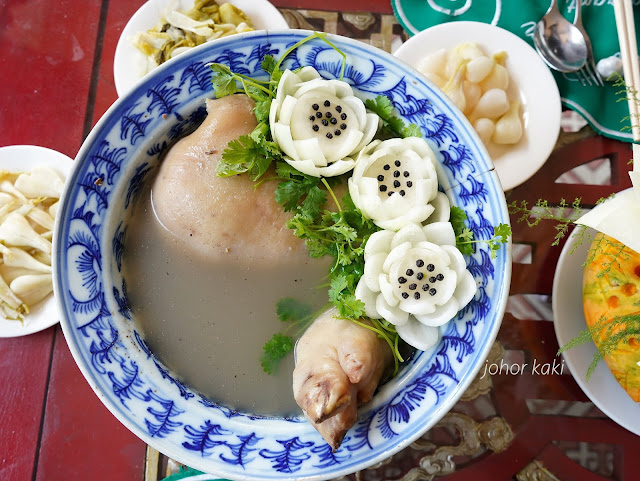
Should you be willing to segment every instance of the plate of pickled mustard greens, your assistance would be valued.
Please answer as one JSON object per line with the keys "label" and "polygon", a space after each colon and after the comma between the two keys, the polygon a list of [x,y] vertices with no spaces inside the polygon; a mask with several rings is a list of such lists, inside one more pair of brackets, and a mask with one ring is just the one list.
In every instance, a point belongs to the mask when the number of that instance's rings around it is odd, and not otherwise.
{"label": "plate of pickled mustard greens", "polygon": [[525,182],[543,165],[554,147],[560,131],[561,105],[559,92],[553,76],[534,50],[525,42],[511,32],[495,26],[478,22],[461,21],[446,23],[429,28],[412,37],[397,50],[394,55],[412,65],[443,91],[457,106],[481,138],[494,164],[504,190],[509,190]]}
{"label": "plate of pickled mustard greens", "polygon": [[205,43],[237,33],[254,30],[287,29],[288,25],[285,19],[271,3],[265,0],[148,0],[131,18],[123,30],[116,48],[114,60],[114,81],[119,96],[124,95],[145,75],[153,69],[180,54]]}
{"label": "plate of pickled mustard greens", "polygon": [[58,315],[52,292],[52,239],[58,203],[64,184],[65,179],[73,161],[64,154],[42,147],[27,145],[16,145],[0,148],[0,337],[14,337],[26,335],[48,328],[58,322]]}

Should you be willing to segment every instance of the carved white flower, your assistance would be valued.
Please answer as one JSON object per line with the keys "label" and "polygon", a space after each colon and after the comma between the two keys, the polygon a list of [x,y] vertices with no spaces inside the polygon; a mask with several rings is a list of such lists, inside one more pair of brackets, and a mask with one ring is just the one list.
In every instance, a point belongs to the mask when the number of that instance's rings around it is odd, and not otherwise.
{"label": "carved white flower", "polygon": [[411,223],[421,223],[427,219],[435,209],[430,202],[436,197],[438,184],[433,152],[424,139],[412,137],[402,139],[396,138],[381,142],[376,140],[370,144],[360,153],[352,176],[349,180],[349,191],[355,205],[378,226],[384,229],[398,230]]}
{"label": "carved white flower", "polygon": [[302,173],[318,177],[323,176],[328,177],[342,174],[352,169],[355,164],[354,157],[371,141],[377,130],[380,120],[376,114],[367,112],[363,102],[355,96],[350,85],[343,81],[323,79],[313,67],[305,67],[298,72],[285,71],[278,85],[276,97],[271,104],[269,120],[271,132],[274,140],[285,154],[285,161]]}
{"label": "carved white flower", "polygon": [[452,319],[473,297],[477,288],[473,276],[467,271],[464,258],[455,245],[455,234],[449,221],[438,221],[424,226],[410,224],[395,232],[386,229],[372,234],[365,247],[365,264],[364,273],[356,289],[356,297],[364,302],[366,315],[372,318],[382,318],[395,325],[398,333],[407,343],[421,350],[426,350],[438,341],[438,327]]}

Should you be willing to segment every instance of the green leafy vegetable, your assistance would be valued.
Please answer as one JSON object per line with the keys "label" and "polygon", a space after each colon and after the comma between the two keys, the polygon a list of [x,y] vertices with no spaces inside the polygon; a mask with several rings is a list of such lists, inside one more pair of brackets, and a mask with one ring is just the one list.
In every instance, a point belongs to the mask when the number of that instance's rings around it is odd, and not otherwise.
{"label": "green leafy vegetable", "polygon": [[280,361],[286,357],[294,348],[293,337],[279,333],[275,333],[272,337],[263,347],[264,352],[260,359],[264,371],[268,374],[274,374],[277,370]]}
{"label": "green leafy vegetable", "polygon": [[329,292],[329,300],[337,307],[340,317],[347,319],[356,320],[364,316],[365,303],[355,298],[355,289],[357,282],[353,277],[349,277],[342,273],[332,277]]}
{"label": "green leafy vegetable", "polygon": [[464,222],[467,218],[466,214],[460,207],[451,206],[450,220],[456,236],[456,245],[463,255],[472,255],[475,251],[475,245],[479,243],[486,243],[490,250],[491,258],[495,258],[501,245],[507,243],[512,233],[511,228],[508,224],[500,224],[494,228],[494,235],[489,239],[475,239],[474,234],[469,228],[465,226]]}
{"label": "green leafy vegetable", "polygon": [[377,114],[383,121],[381,130],[377,136],[384,139],[396,137],[400,137],[404,138],[413,136],[420,137],[421,133],[420,129],[417,125],[413,124],[406,126],[404,122],[399,118],[393,115],[394,106],[389,98],[383,95],[379,95],[374,99],[367,99],[364,104],[368,109]]}
{"label": "green leafy vegetable", "polygon": [[526,222],[529,227],[537,226],[543,220],[551,220],[556,222],[556,235],[552,244],[553,246],[558,245],[561,239],[565,237],[570,226],[579,218],[582,211],[581,202],[581,198],[577,198],[569,205],[563,198],[558,206],[550,206],[547,200],[539,199],[531,209],[526,201],[522,201],[518,203],[514,201],[508,204],[509,214],[518,216],[517,223]]}
{"label": "green leafy vegetable", "polygon": [[[221,159],[216,166],[216,171],[219,176],[227,177],[247,172],[254,181],[258,180],[268,169],[272,162],[282,158],[282,153],[272,138],[268,121],[271,102],[274,97],[277,84],[273,84],[271,80],[263,81],[234,73],[225,65],[213,63],[210,67],[213,73],[212,79],[215,95],[219,98],[240,92],[244,92],[255,101],[254,112],[258,124],[251,133],[230,142]],[[237,87],[239,82],[243,88]]]}
{"label": "green leafy vegetable", "polygon": [[[263,354],[260,360],[264,371],[268,374],[274,374],[277,370],[280,361],[286,357],[295,347],[294,337],[298,338],[308,326],[326,307],[316,311],[308,304],[290,297],[286,297],[279,300],[276,305],[276,313],[281,321],[287,323],[287,327],[281,332],[275,334],[263,345]],[[289,332],[295,336],[288,335]]]}
{"label": "green leafy vegetable", "polygon": [[490,249],[492,258],[495,258],[500,247],[502,245],[507,243],[512,233],[510,225],[506,224],[500,224],[494,228],[494,234],[492,238],[486,241]]}
{"label": "green leafy vegetable", "polygon": [[[320,179],[300,173],[288,164],[284,162],[279,162],[277,168],[276,173],[281,180],[276,188],[275,197],[276,201],[283,206],[284,210],[288,212],[299,210],[299,213],[314,220],[319,212],[323,209],[326,202],[326,193],[319,190]],[[312,190],[311,198],[307,201],[308,196]]]}
{"label": "green leafy vegetable", "polygon": [[491,258],[496,258],[500,246],[508,242],[508,239],[511,235],[511,227],[507,224],[500,224],[494,228],[494,235],[489,239],[475,239],[474,234],[469,228],[465,226],[464,222],[467,218],[466,213],[460,208],[456,206],[451,207],[450,221],[453,227],[456,238],[456,245],[463,255],[472,255],[475,251],[475,245],[478,243],[486,243],[490,250]]}
{"label": "green leafy vegetable", "polygon": [[276,312],[280,320],[284,322],[289,321],[299,321],[304,319],[313,314],[313,310],[310,305],[299,301],[291,297],[287,297],[279,300],[276,306]]}
{"label": "green leafy vegetable", "polygon": [[456,206],[452,206],[450,209],[450,219],[456,238],[456,247],[460,250],[463,255],[472,255],[475,251],[473,240],[474,236],[472,231],[463,223],[467,219],[467,215],[462,209]]}
{"label": "green leafy vegetable", "polygon": [[[364,245],[369,236],[378,229],[370,220],[364,219],[360,211],[356,208],[348,195],[345,195],[345,209],[341,208],[340,204],[329,185],[323,178],[321,181],[331,196],[339,211],[324,210],[321,216],[315,216],[309,215],[309,208],[305,209],[305,202],[298,206],[296,214],[287,223],[287,227],[291,228],[296,236],[304,240],[311,257],[322,257],[326,255],[333,257],[335,261],[332,271],[335,271],[336,267],[349,265],[363,257],[364,251]],[[312,212],[317,213],[317,209]]]}
{"label": "green leafy vegetable", "polygon": [[270,166],[273,156],[263,144],[257,142],[249,135],[245,135],[229,142],[227,148],[223,153],[222,158],[216,165],[216,172],[218,176],[227,177],[247,172],[254,181],[258,180]]}
{"label": "green leafy vegetable", "polygon": [[595,238],[587,254],[587,259],[583,265],[587,265],[594,261],[597,255],[601,255],[608,260],[602,263],[603,268],[596,276],[598,279],[610,274],[613,267],[617,267],[620,268],[620,263],[627,260],[629,256],[625,251],[625,245],[605,235],[600,235]]}
{"label": "green leafy vegetable", "polygon": [[279,67],[280,63],[271,55],[265,55],[261,64],[263,70],[269,74],[271,81],[272,85],[274,84],[277,86],[283,73]]}
{"label": "green leafy vegetable", "polygon": [[212,82],[215,94],[218,99],[238,92],[238,87],[234,75],[227,66],[220,64],[212,64],[210,67],[213,73],[212,78]]}

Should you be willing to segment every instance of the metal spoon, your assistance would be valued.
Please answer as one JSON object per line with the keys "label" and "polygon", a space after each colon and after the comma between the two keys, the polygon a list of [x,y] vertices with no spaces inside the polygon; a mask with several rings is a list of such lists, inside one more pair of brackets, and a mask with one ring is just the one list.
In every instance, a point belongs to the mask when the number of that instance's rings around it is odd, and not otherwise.
{"label": "metal spoon", "polygon": [[579,29],[565,18],[558,9],[556,0],[552,0],[549,9],[540,21],[535,25],[533,36],[535,47],[542,58],[549,67],[562,72],[574,72],[583,67],[587,60],[588,53],[585,37]]}

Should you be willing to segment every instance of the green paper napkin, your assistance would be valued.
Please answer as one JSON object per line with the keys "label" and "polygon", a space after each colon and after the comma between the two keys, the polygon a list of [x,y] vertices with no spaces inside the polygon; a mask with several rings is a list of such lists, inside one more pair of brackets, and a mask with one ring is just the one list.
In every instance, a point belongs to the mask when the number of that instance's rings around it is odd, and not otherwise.
{"label": "green paper napkin", "polygon": [[[519,36],[533,47],[533,30],[535,25],[546,12],[550,4],[549,0],[392,0],[392,5],[398,21],[409,34],[413,35],[431,26],[452,21],[478,21],[499,26]],[[581,114],[595,130],[605,136],[628,142],[632,141],[628,107],[624,87],[615,87],[611,82],[605,82],[605,87],[583,86],[573,73],[565,74],[551,70],[556,80],[561,96],[563,104]],[[596,61],[619,53],[619,45],[611,0],[582,0],[582,16],[584,25],[591,39]],[[573,21],[575,13],[575,0],[559,0],[558,4],[561,11],[569,21]],[[638,20],[640,14],[635,14],[636,32],[640,32]]]}

